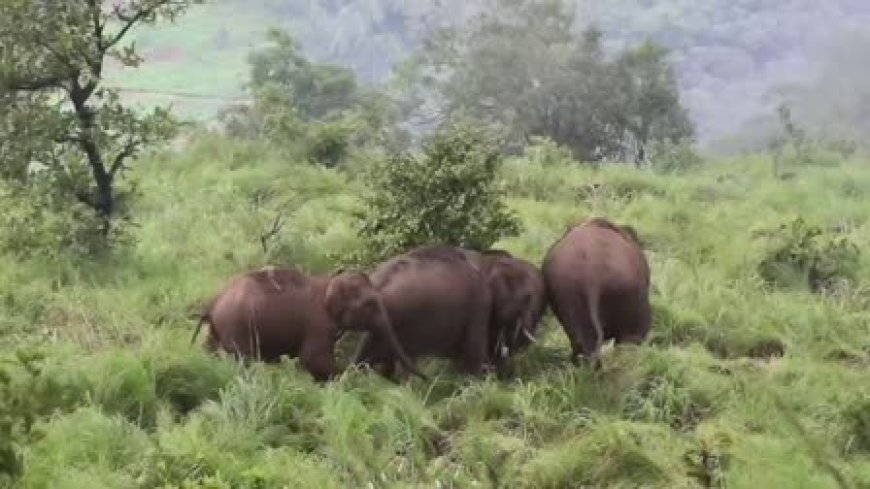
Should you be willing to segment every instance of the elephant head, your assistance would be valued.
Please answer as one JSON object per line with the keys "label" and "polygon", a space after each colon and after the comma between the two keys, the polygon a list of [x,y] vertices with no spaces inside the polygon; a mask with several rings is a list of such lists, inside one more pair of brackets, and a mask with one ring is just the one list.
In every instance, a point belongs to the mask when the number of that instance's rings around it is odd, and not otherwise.
{"label": "elephant head", "polygon": [[387,311],[379,293],[366,274],[355,272],[347,272],[341,269],[334,272],[330,277],[323,299],[324,306],[330,316],[336,323],[340,332],[347,330],[352,331],[367,331],[385,340],[391,348],[394,354],[406,369],[424,379],[428,378],[419,371],[402,347],[396,335]]}
{"label": "elephant head", "polygon": [[546,305],[543,279],[538,277],[539,272],[531,265],[502,250],[486,250],[479,253],[481,262],[485,264],[487,281],[493,295],[492,321],[496,329],[495,348],[494,355],[504,359],[512,353],[520,350],[537,341],[534,335],[540,317]]}

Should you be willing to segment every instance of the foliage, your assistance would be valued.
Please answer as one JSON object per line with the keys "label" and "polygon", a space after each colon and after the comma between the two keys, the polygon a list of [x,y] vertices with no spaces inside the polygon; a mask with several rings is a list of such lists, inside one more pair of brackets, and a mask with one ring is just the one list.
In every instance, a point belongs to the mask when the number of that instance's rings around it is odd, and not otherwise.
{"label": "foliage", "polygon": [[481,249],[489,247],[501,238],[516,235],[521,229],[518,221],[501,200],[497,177],[502,161],[499,148],[491,134],[465,119],[439,130],[423,147],[422,155],[394,154],[368,173],[368,194],[365,198],[365,214],[361,216],[360,233],[368,242],[368,253],[376,260],[418,245],[438,243],[468,246]]}
{"label": "foliage", "polygon": [[[870,172],[865,162],[843,162],[837,168],[809,166],[787,182],[771,179],[763,155],[705,165],[686,173],[640,172],[626,165],[583,166],[546,141],[504,160],[496,175],[507,182],[499,198],[522,222],[521,233],[500,239],[496,246],[536,263],[570,223],[594,214],[636,227],[651,263],[655,320],[650,344],[603,347],[603,369],[597,372],[570,364],[568,339],[550,314],[540,327],[537,343],[512,359],[514,376],[470,379],[439,359],[418,360],[431,382],[409,377],[398,384],[352,368],[336,381],[320,387],[296,363],[240,365],[228,358],[208,355],[189,342],[194,323],[186,315],[234,274],[269,263],[296,264],[310,271],[331,271],[334,256],[345,258],[365,247],[353,216],[366,189],[345,172],[307,164],[290,149],[199,133],[181,150],[148,155],[133,170],[142,190],[133,251],[109,268],[58,253],[53,263],[0,252],[0,368],[10,374],[9,389],[0,386],[0,413],[16,399],[11,418],[19,425],[30,414],[33,430],[12,436],[21,469],[9,487],[438,487],[571,487],[838,487],[834,472],[855,488],[868,482],[865,432],[870,366],[865,293],[832,295],[764,286],[755,267],[769,251],[751,230],[780,222],[784,211],[804,216],[807,223],[841,223],[842,235],[863,248],[868,241],[868,203],[859,190],[870,185]],[[31,374],[14,357],[15,348],[39,344],[38,372]],[[258,237],[280,209],[285,223],[264,254]],[[346,365],[358,342],[350,333],[338,345],[340,365]],[[850,267],[861,282],[870,276],[865,255]],[[777,341],[782,345],[778,354],[765,347]],[[806,429],[795,431],[785,413]]]}
{"label": "foliage", "polygon": [[[18,477],[23,471],[22,455],[23,449],[31,440],[35,420],[37,416],[37,409],[34,403],[37,399],[33,392],[18,390],[13,375],[18,374],[19,367],[32,377],[38,375],[37,363],[39,359],[20,352],[14,361],[8,361],[0,364],[0,482]],[[8,366],[18,367],[13,369]]]}
{"label": "foliage", "polygon": [[586,161],[627,158],[639,164],[645,162],[647,146],[654,141],[691,139],[693,131],[687,112],[681,106],[676,80],[666,57],[668,51],[650,42],[622,52],[613,61],[604,54],[601,32],[589,29],[579,38],[573,33],[575,18],[562,1],[513,1],[503,0],[461,28],[439,31],[403,72],[406,78],[408,110],[418,118],[421,104],[434,105],[444,118],[465,111],[484,120],[501,124],[508,128],[513,141],[522,144],[531,136],[546,136],[571,149],[579,160]]}
{"label": "foliage", "polygon": [[317,121],[331,118],[354,104],[358,88],[353,70],[333,64],[313,63],[302,54],[300,46],[288,33],[273,29],[268,32],[269,46],[251,54],[249,61],[250,67],[250,77],[249,84],[255,95],[257,90],[271,86],[282,91],[292,103],[295,110],[303,121]]}
{"label": "foliage", "polygon": [[[126,67],[137,67],[142,60],[125,36],[140,24],[152,24],[162,18],[173,20],[190,5],[202,0],[135,0],[120,6],[109,6],[100,1],[78,0],[57,5],[31,0],[14,0],[3,4],[0,14],[0,106],[5,106],[0,136],[6,146],[0,153],[4,176],[25,185],[34,166],[37,173],[48,173],[47,177],[68,200],[76,199],[96,212],[101,221],[100,230],[104,240],[112,236],[112,218],[126,213],[125,202],[127,195],[117,184],[129,161],[149,146],[168,140],[177,129],[175,121],[165,109],[157,108],[143,115],[121,104],[117,91],[102,85],[105,66],[112,61]],[[15,138],[29,133],[36,138]]]}
{"label": "foliage", "polygon": [[809,224],[800,216],[780,226],[782,243],[769,253],[759,265],[758,271],[764,279],[775,284],[780,284],[797,274],[811,291],[818,292],[831,288],[838,279],[854,279],[860,252],[858,246],[846,237],[823,231],[820,227]]}
{"label": "foliage", "polygon": [[628,135],[629,140],[626,144],[633,149],[628,159],[639,166],[646,162],[650,144],[684,144],[694,135],[694,129],[687,111],[681,104],[679,91],[675,75],[667,57],[669,52],[660,45],[648,41],[636,48],[621,53],[615,62],[615,81],[616,85],[615,95],[622,98],[616,109],[621,126]]}
{"label": "foliage", "polygon": [[390,107],[379,92],[358,86],[354,72],[348,68],[333,64],[312,62],[302,54],[300,45],[288,33],[272,29],[268,35],[269,46],[252,53],[249,59],[250,70],[248,88],[253,96],[253,104],[230,107],[221,112],[221,118],[228,132],[233,136],[250,138],[261,136],[276,143],[293,145],[301,141],[308,159],[328,167],[335,167],[345,160],[352,147],[388,143],[398,137],[390,119]]}
{"label": "foliage", "polygon": [[[27,185],[10,182],[0,184],[0,202],[5,211],[0,216],[0,224],[6,231],[0,238],[0,248],[6,253],[24,258],[38,256],[52,261],[68,256],[92,257],[106,250],[106,237],[93,231],[103,223],[100,217],[90,208],[82,203],[70,200],[61,185],[57,184],[50,174],[43,173],[31,177]],[[109,242],[118,245],[128,245],[132,237],[126,215],[117,220],[110,230]]]}
{"label": "foliage", "polygon": [[703,160],[691,145],[686,143],[685,141],[676,143],[665,141],[657,141],[650,147],[650,165],[653,170],[664,173],[680,173],[696,169],[703,164]]}

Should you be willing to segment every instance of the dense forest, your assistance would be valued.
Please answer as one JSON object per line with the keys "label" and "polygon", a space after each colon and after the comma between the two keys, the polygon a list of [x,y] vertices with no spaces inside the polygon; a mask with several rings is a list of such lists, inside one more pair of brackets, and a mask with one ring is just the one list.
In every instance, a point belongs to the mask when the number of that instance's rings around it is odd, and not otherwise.
{"label": "dense forest", "polygon": [[[0,3],[0,459],[1,488],[572,487],[753,488],[865,488],[870,484],[870,294],[868,170],[870,5],[858,0],[716,1],[422,0],[134,0],[6,1]],[[586,245],[572,256],[556,243]]]}

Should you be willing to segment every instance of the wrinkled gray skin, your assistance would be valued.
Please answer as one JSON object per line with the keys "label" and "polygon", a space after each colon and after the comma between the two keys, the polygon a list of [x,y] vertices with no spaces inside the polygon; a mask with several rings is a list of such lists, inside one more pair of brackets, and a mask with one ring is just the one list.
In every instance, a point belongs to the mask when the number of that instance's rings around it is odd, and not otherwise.
{"label": "wrinkled gray skin", "polygon": [[464,253],[484,274],[492,296],[492,307],[490,317],[488,348],[491,360],[499,369],[503,368],[506,360],[512,355],[518,353],[536,341],[535,335],[541,318],[544,314],[548,305],[545,285],[542,272],[534,265],[503,250],[487,250],[481,251],[464,249]]}
{"label": "wrinkled gray skin", "polygon": [[616,344],[627,343],[639,344],[645,339],[651,327],[651,308],[649,299],[650,271],[647,261],[633,228],[617,225],[603,218],[592,218],[570,228],[547,252],[542,268],[551,308],[566,332],[572,347],[572,362],[577,363],[580,354],[597,369],[601,367],[599,355],[601,344],[612,338]]}
{"label": "wrinkled gray skin", "polygon": [[[459,250],[453,247],[436,245],[416,248],[383,262],[369,276],[380,294],[402,348],[411,358],[432,357],[452,359],[464,373],[480,375],[486,367],[488,356],[488,326],[492,299],[484,277],[475,265]],[[353,361],[354,365],[367,365],[378,370],[387,378],[394,379],[395,369],[395,356],[379,333],[374,332],[363,339]]]}
{"label": "wrinkled gray skin", "polygon": [[376,332],[384,341],[386,346],[411,372],[422,376],[398,344],[389,319],[380,296],[365,274],[338,272],[331,275],[309,276],[294,268],[264,268],[232,278],[215,297],[210,300],[199,316],[200,321],[192,338],[193,342],[204,322],[210,326],[205,348],[213,353],[219,349],[244,360],[278,361],[282,355],[300,358],[300,363],[319,383],[338,375],[333,348],[337,339],[344,330]]}

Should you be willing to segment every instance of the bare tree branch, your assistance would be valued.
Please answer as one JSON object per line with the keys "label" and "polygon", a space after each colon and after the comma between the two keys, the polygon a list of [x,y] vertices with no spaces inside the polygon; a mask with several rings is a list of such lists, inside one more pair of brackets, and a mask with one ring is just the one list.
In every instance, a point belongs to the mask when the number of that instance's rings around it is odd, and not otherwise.
{"label": "bare tree branch", "polygon": [[139,9],[131,16],[125,14],[119,5],[114,5],[114,12],[118,19],[125,23],[124,25],[107,44],[103,46],[104,51],[109,49],[116,45],[127,33],[135,24],[154,13],[160,7],[177,3],[172,0],[159,0],[149,7]]}
{"label": "bare tree branch", "polygon": [[124,162],[130,157],[134,156],[141,142],[134,139],[130,139],[116,156],[109,170],[109,176],[114,178],[115,174],[124,167]]}
{"label": "bare tree branch", "polygon": [[284,212],[280,211],[276,216],[269,230],[260,235],[260,242],[264,253],[268,253],[268,242],[278,234],[283,228],[286,223]]}

